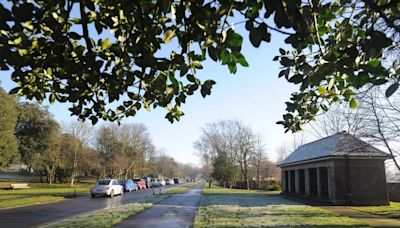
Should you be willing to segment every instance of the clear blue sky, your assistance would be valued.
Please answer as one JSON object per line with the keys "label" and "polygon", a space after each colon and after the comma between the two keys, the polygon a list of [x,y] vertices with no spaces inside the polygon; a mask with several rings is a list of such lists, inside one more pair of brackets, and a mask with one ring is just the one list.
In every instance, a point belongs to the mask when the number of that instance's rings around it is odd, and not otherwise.
{"label": "clear blue sky", "polygon": [[[239,67],[236,75],[231,75],[226,67],[208,60],[204,65],[204,69],[197,73],[203,79],[213,79],[218,83],[213,87],[212,94],[205,99],[202,98],[199,92],[187,99],[187,103],[181,108],[185,114],[180,122],[170,123],[165,117],[166,111],[162,109],[154,110],[150,112],[143,109],[136,116],[124,120],[123,122],[143,123],[148,127],[154,143],[158,149],[163,149],[165,153],[173,157],[179,162],[200,164],[200,159],[194,154],[193,142],[201,135],[201,129],[205,124],[219,120],[236,119],[241,121],[263,135],[266,146],[266,150],[270,158],[275,159],[277,149],[286,139],[290,139],[292,135],[284,134],[283,126],[274,124],[281,119],[285,109],[284,102],[288,100],[291,93],[297,88],[282,78],[277,77],[279,70],[279,63],[272,61],[273,57],[278,54],[278,48],[284,46],[283,37],[273,33],[272,43],[263,45],[258,49],[251,46],[247,34],[244,33],[243,53],[251,66],[247,68]],[[70,104],[57,104],[51,104],[49,109],[58,121],[62,122],[77,119],[71,116],[68,110]],[[10,78],[10,72],[0,71],[1,86],[8,91],[15,85]]]}

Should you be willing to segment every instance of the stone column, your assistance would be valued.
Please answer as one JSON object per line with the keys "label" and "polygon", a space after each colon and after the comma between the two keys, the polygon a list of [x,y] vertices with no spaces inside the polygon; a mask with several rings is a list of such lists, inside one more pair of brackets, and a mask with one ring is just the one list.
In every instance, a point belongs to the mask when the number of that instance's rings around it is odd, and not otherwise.
{"label": "stone column", "polygon": [[321,198],[322,196],[321,181],[320,169],[318,166],[317,171],[317,186],[318,198]]}
{"label": "stone column", "polygon": [[336,189],[335,184],[336,180],[335,179],[334,166],[331,164],[332,165],[328,166],[328,187],[329,199],[333,202],[335,203],[336,201],[336,195],[335,191]]}
{"label": "stone column", "polygon": [[296,194],[300,194],[300,180],[299,169],[296,169],[295,172],[295,192]]}
{"label": "stone column", "polygon": [[307,168],[304,169],[305,181],[305,196],[308,196],[306,197],[310,196],[311,192],[310,194],[310,176],[309,169]]}

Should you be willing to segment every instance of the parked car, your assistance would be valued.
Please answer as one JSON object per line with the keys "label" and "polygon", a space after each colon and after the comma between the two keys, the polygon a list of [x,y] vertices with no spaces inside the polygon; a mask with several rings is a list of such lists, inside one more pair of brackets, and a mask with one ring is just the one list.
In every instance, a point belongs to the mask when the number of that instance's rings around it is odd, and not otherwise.
{"label": "parked car", "polygon": [[160,184],[157,179],[153,178],[152,177],[151,182],[152,187],[159,187],[160,185]]}
{"label": "parked car", "polygon": [[138,189],[138,187],[136,183],[132,180],[120,180],[119,182],[123,187],[125,192],[137,191]]}
{"label": "parked car", "polygon": [[91,197],[95,197],[98,195],[104,195],[112,197],[114,197],[114,195],[119,195],[117,194],[123,195],[124,191],[124,189],[122,185],[115,179],[100,179],[96,184],[91,190]]}
{"label": "parked car", "polygon": [[179,179],[181,178],[177,178],[173,179],[175,184],[178,184],[183,182]]}
{"label": "parked car", "polygon": [[145,189],[146,187],[146,183],[143,179],[139,178],[135,178],[131,180],[134,180],[132,181],[136,183],[138,190]]}
{"label": "parked car", "polygon": [[172,179],[165,179],[166,185],[170,185],[174,184],[174,180]]}
{"label": "parked car", "polygon": [[151,177],[144,176],[140,178],[144,179],[145,183],[146,181],[146,186],[147,188],[151,188],[152,186],[151,181]]}
{"label": "parked car", "polygon": [[160,185],[161,186],[165,186],[166,184],[165,180],[163,179],[158,179],[158,181]]}

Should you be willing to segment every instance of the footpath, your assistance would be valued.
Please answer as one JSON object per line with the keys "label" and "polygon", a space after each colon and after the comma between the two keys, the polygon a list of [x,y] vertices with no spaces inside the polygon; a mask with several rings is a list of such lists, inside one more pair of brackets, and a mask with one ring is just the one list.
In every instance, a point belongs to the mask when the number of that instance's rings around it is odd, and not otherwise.
{"label": "footpath", "polygon": [[340,206],[318,206],[321,208],[335,213],[340,215],[349,217],[360,221],[363,223],[373,227],[400,227],[400,220],[396,219],[393,219],[369,213],[346,207]]}
{"label": "footpath", "polygon": [[121,228],[128,227],[139,227],[144,228],[148,227],[155,228],[185,228],[192,227],[194,219],[196,215],[201,196],[201,192],[205,184],[201,181],[198,185],[192,188],[189,188],[187,192],[180,194],[175,194],[163,201],[155,205],[151,208],[146,210],[119,224],[115,227]]}

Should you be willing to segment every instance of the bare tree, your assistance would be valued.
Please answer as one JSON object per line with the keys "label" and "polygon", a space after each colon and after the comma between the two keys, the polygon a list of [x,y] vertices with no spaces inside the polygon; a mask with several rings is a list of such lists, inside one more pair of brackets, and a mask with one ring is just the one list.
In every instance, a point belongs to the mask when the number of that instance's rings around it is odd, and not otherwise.
{"label": "bare tree", "polygon": [[251,173],[254,163],[254,159],[255,155],[263,150],[263,144],[260,137],[253,133],[251,129],[240,122],[235,120],[226,120],[206,125],[202,130],[202,134],[198,140],[193,144],[198,153],[202,158],[206,167],[213,163],[216,158],[225,156],[229,159],[233,166],[231,167],[238,167],[240,171],[240,180],[245,183],[245,187],[249,189],[249,181],[251,177]]}
{"label": "bare tree", "polygon": [[93,138],[93,130],[91,125],[80,121],[72,121],[63,124],[63,131],[68,134],[72,136],[73,138],[78,139],[75,144],[74,147],[70,148],[72,151],[72,155],[71,153],[72,158],[71,171],[72,172],[71,177],[70,185],[73,186],[75,179],[78,174],[78,165],[80,158],[81,153],[85,148],[89,147],[90,144]]}

